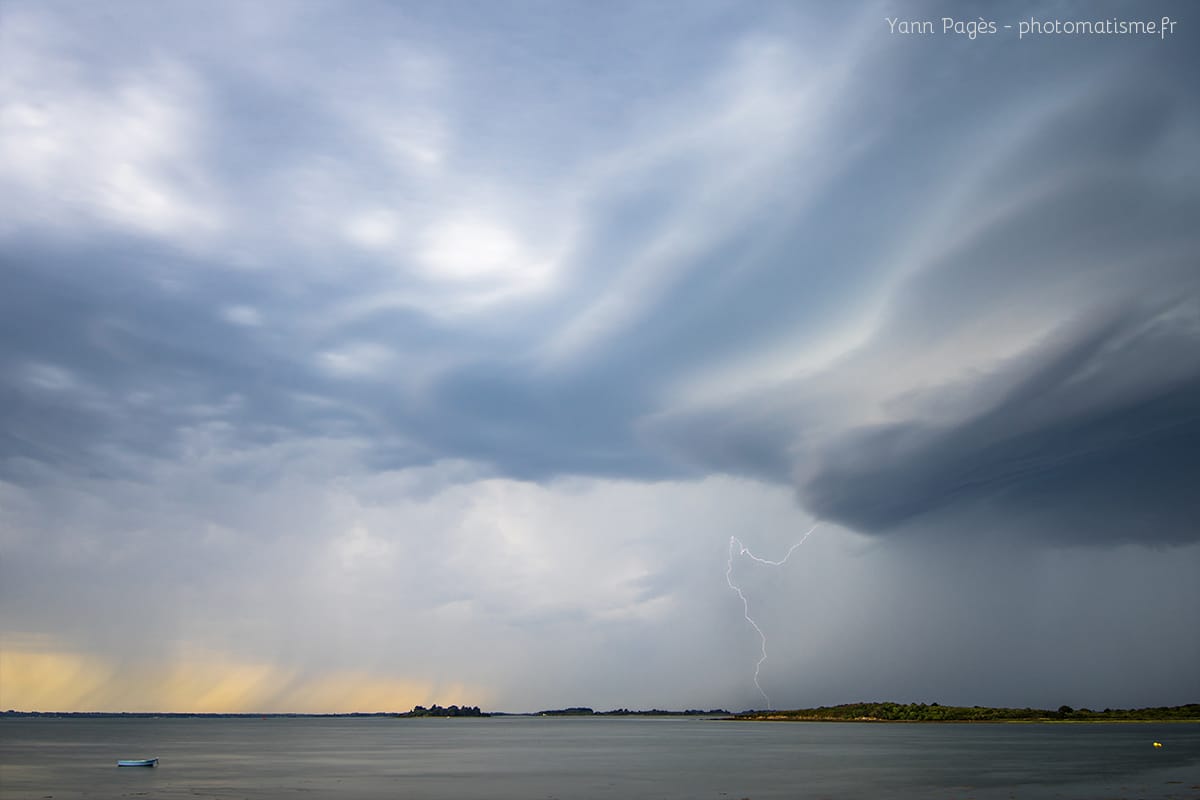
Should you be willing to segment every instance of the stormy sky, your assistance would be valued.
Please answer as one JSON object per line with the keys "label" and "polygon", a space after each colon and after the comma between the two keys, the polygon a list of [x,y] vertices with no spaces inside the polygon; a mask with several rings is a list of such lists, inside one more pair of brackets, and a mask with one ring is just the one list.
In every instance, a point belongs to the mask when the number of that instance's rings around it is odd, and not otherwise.
{"label": "stormy sky", "polygon": [[[763,707],[752,678],[760,644],[725,576],[741,586],[770,646],[760,681],[777,708],[866,700],[1093,708],[1197,702],[1200,687],[1200,11],[1191,3],[444,2],[6,2],[0,5],[0,708],[249,711],[401,710],[435,701],[517,711],[556,707]],[[1021,20],[1158,19],[1177,19],[1172,35],[1016,35]],[[942,35],[942,16],[998,22],[997,35]],[[764,559],[780,559],[815,524],[813,533],[780,568],[728,556],[731,535]],[[935,35],[893,34],[886,17],[934,21]]]}

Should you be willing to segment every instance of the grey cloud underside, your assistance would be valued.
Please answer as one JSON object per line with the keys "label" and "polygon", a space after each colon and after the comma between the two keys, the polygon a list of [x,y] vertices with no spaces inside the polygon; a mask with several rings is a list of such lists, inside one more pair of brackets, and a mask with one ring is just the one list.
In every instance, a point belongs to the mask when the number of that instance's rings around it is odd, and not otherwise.
{"label": "grey cloud underside", "polygon": [[[1123,321],[1089,332],[1011,386],[991,409],[952,427],[897,423],[848,435],[797,490],[805,504],[819,515],[865,531],[887,531],[944,517],[961,530],[995,515],[1009,517],[1014,527],[1058,542],[1187,542],[1199,537],[1200,502],[1194,488],[1200,484],[1200,383],[1195,332],[1143,332],[1129,342],[1131,323]],[[1183,373],[1148,391],[1106,399],[1105,372],[1117,369],[1136,370],[1139,362],[1168,358],[1181,363]]]}
{"label": "grey cloud underside", "polygon": [[[14,458],[32,459],[62,470],[103,473],[120,470],[120,454],[166,458],[177,454],[181,436],[191,427],[222,421],[233,424],[242,443],[263,442],[302,427],[309,433],[321,433],[321,419],[315,415],[302,420],[289,403],[288,391],[313,390],[313,382],[285,357],[249,347],[238,329],[216,318],[218,300],[231,295],[228,275],[222,288],[170,287],[174,276],[185,274],[176,254],[139,247],[112,248],[93,246],[86,253],[53,251],[37,246],[10,248],[5,258],[7,292],[3,299],[3,343],[0,348],[7,379],[3,387],[5,460],[10,479],[20,477]],[[47,364],[68,370],[67,384],[45,386],[30,378],[30,371]],[[236,397],[238,408],[221,410],[231,397]]]}
{"label": "grey cloud underside", "polygon": [[[1016,529],[1063,542],[1115,541],[1184,542],[1200,537],[1194,488],[1200,481],[1200,394],[1200,294],[1193,226],[1198,204],[1193,189],[1143,175],[1131,179],[1126,166],[1132,158],[1152,160],[1156,142],[1173,135],[1168,120],[1185,108],[1193,117],[1183,129],[1194,131],[1194,107],[1122,91],[1107,96],[1108,108],[1092,102],[1091,113],[1071,112],[1091,121],[1096,133],[1089,136],[1078,118],[1053,127],[1031,151],[1043,160],[1011,164],[994,187],[998,195],[1041,172],[1071,175],[1071,163],[1092,165],[1089,177],[1068,177],[1061,188],[1026,203],[916,280],[888,329],[917,349],[954,336],[958,325],[982,314],[1011,312],[1016,320],[1029,305],[1057,301],[1067,332],[1050,337],[1016,363],[967,381],[977,409],[963,419],[903,422],[847,433],[816,452],[800,449],[812,462],[799,464],[798,495],[814,512],[865,531],[888,531],[910,525],[946,523],[960,529],[1005,516]],[[1133,124],[1112,109],[1131,107],[1145,112]],[[904,374],[903,358],[889,367]]]}
{"label": "grey cloud underside", "polygon": [[[282,305],[271,277],[232,273],[207,265],[197,270],[184,269],[176,254],[120,244],[90,247],[88,254],[58,251],[36,243],[10,247],[5,264],[7,294],[0,301],[0,361],[5,367],[0,391],[2,463],[6,479],[27,483],[38,466],[99,476],[131,476],[146,467],[139,461],[178,458],[198,430],[233,448],[265,445],[301,437],[347,437],[367,443],[365,458],[378,470],[432,463],[440,458],[467,458],[494,465],[498,473],[537,480],[563,473],[652,477],[681,474],[687,471],[640,447],[628,423],[646,403],[621,375],[584,373],[566,380],[539,377],[499,356],[450,370],[425,397],[414,401],[407,391],[412,379],[399,367],[348,380],[326,374],[315,364],[315,353],[361,337],[402,344],[413,351],[468,350],[478,345],[478,335],[455,332],[412,313],[393,310],[325,332],[283,328],[264,336],[221,319],[221,306],[239,302],[260,308],[271,323],[283,316],[319,320],[325,311],[318,289],[301,292]],[[35,373],[44,364],[67,370],[68,384],[47,386]],[[86,273],[72,268],[83,258],[89,263]]]}
{"label": "grey cloud underside", "polygon": [[[1061,319],[1054,333],[1000,366],[981,363],[948,385],[922,388],[919,382],[893,413],[901,417],[920,411],[917,419],[831,432],[818,400],[827,381],[837,381],[840,365],[731,407],[692,414],[665,415],[654,431],[670,448],[733,472],[794,481],[801,504],[819,516],[865,532],[881,533],[922,526],[945,527],[963,535],[997,524],[1058,543],[1148,542],[1181,543],[1200,538],[1194,486],[1200,485],[1200,271],[1194,222],[1200,209],[1187,161],[1173,161],[1174,143],[1195,137],[1197,104],[1193,93],[1166,94],[1121,81],[1082,102],[1067,102],[1005,157],[981,152],[972,166],[988,177],[981,190],[959,199],[992,220],[929,264],[899,292],[880,331],[848,358],[904,380],[907,357],[955,340],[976,319],[1011,317],[1016,328],[1039,306]],[[961,234],[957,225],[939,232],[950,241]]]}

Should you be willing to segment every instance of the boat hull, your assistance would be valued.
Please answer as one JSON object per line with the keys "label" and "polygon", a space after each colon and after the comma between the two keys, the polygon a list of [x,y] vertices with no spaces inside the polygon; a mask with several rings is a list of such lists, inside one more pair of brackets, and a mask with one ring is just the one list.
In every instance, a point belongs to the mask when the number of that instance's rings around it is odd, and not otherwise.
{"label": "boat hull", "polygon": [[155,767],[159,761],[156,757],[152,759],[128,760],[117,760],[117,767]]}

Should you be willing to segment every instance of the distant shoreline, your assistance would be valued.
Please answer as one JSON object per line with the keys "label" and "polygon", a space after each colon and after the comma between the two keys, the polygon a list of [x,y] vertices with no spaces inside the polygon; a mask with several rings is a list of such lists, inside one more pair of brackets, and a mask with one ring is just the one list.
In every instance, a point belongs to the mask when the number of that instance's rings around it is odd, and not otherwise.
{"label": "distant shoreline", "polygon": [[790,710],[748,711],[726,717],[732,721],[836,722],[887,723],[1012,723],[1093,724],[1183,722],[1200,722],[1200,704],[1132,709],[1106,709],[1098,712],[1085,708],[1077,710],[1065,705],[1056,710],[1024,708],[942,706],[938,704],[902,704],[887,702],[846,704],[835,706]]}
{"label": "distant shoreline", "polygon": [[84,711],[0,711],[0,718],[147,719],[412,719],[445,718],[470,719],[497,717],[593,718],[640,717],[700,718],[721,721],[776,722],[933,723],[1088,724],[1200,723],[1200,704],[1132,709],[1106,709],[1099,711],[1062,706],[1057,710],[1023,708],[942,706],[936,703],[902,704],[887,702],[872,702],[787,710],[751,710],[735,713],[722,709],[673,711],[661,709],[596,711],[585,706],[529,712],[483,712],[477,707],[417,707],[410,711],[323,713],[277,712],[140,712]]}

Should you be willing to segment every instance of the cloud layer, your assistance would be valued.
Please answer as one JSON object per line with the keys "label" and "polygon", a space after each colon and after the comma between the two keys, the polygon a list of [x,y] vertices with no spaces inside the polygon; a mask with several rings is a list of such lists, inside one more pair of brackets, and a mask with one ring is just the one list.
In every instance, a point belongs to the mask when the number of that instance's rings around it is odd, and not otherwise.
{"label": "cloud layer", "polygon": [[[816,519],[822,526],[785,571],[736,565],[773,641],[766,679],[780,704],[867,698],[1091,706],[1194,701],[1200,636],[1184,625],[1200,606],[1188,576],[1200,563],[1200,269],[1199,114],[1190,6],[1170,6],[1185,32],[1176,38],[912,39],[889,34],[885,4],[840,10],[790,5],[560,6],[543,13],[506,5],[298,5],[121,8],[13,3],[0,14],[0,603],[5,706],[129,704],[125,674],[159,687],[158,702],[180,708],[340,709],[435,700],[523,709],[561,704],[752,706],[756,642],[724,580],[727,537],[780,554]],[[28,675],[109,675],[70,695]],[[1153,691],[1132,676],[1131,652],[1155,653]],[[338,694],[346,675],[378,691]],[[1030,4],[1010,13],[1062,14],[1062,7]]]}

